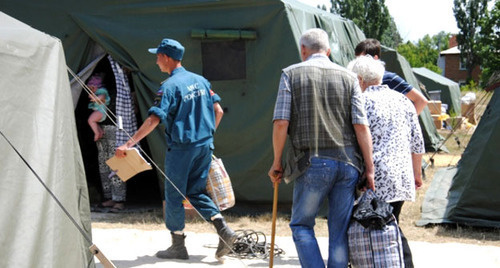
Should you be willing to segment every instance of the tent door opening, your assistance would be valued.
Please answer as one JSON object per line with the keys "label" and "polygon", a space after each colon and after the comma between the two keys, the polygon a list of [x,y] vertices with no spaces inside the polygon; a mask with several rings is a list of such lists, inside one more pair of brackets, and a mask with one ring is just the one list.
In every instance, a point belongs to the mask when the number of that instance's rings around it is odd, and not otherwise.
{"label": "tent door opening", "polygon": [[[79,140],[86,176],[91,207],[101,203],[104,199],[99,169],[98,151],[94,137],[94,133],[88,123],[89,116],[93,111],[88,108],[89,101],[88,92],[84,90],[77,92],[72,88],[75,104],[75,116]],[[161,206],[161,197],[160,188],[157,175],[154,169],[139,174],[126,182],[126,203],[128,207]],[[111,100],[107,108],[116,116],[120,115],[119,109],[124,109],[123,98],[117,89],[122,81],[116,78],[117,69],[112,67],[112,64],[117,64],[109,55],[103,55],[94,65],[89,67],[85,75],[80,76],[85,83],[92,74],[103,74],[103,83],[108,91]],[[126,70],[121,69],[122,73],[129,87],[131,109],[133,109],[132,118],[127,119],[127,121],[133,120],[135,124],[135,129],[141,124],[136,105],[133,97],[135,92],[131,80],[131,76],[127,74]],[[116,142],[117,146],[123,143],[125,143],[119,140],[128,139],[128,135],[124,131],[118,130]],[[118,120],[109,113],[107,117],[100,125],[114,125]],[[149,147],[145,138],[140,144],[141,148],[150,156]],[[127,130],[124,126],[124,130],[133,135],[136,130]],[[112,117],[113,121],[109,118]]]}

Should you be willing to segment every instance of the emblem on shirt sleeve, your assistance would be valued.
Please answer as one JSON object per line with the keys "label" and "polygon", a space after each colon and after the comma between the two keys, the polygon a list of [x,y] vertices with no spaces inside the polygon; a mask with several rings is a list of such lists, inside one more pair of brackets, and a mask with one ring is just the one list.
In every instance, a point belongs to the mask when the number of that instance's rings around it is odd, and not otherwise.
{"label": "emblem on shirt sleeve", "polygon": [[159,107],[160,105],[163,94],[163,90],[160,88],[157,92],[155,97],[153,101],[153,105]]}

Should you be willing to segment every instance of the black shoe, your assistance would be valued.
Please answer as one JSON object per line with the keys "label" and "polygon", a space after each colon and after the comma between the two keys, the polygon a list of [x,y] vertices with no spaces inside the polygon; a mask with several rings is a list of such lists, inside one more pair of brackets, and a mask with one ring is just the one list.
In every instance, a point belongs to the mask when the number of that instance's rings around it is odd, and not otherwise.
{"label": "black shoe", "polygon": [[237,236],[232,229],[228,226],[223,218],[218,218],[212,221],[216,229],[219,236],[219,242],[218,247],[216,251],[216,258],[219,258],[223,256],[228,254],[230,252],[237,237]]}
{"label": "black shoe", "polygon": [[189,259],[189,254],[188,256],[187,250],[185,246],[185,238],[186,236],[184,234],[180,235],[172,233],[171,232],[172,238],[172,244],[168,249],[161,251],[156,252],[156,257],[163,259],[185,259],[183,260]]}

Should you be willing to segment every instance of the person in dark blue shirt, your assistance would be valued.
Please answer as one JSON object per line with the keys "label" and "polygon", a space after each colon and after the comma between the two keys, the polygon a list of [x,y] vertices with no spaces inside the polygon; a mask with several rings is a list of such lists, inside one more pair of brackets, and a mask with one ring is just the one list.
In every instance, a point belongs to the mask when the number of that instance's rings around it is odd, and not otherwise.
{"label": "person in dark blue shirt", "polygon": [[[396,74],[391,72],[386,71],[384,74],[382,84],[386,85],[390,88],[403,94],[412,101],[415,107],[418,115],[428,105],[428,101],[423,94],[413,87],[402,78]],[[355,56],[367,55],[371,55],[375,59],[381,59],[381,45],[378,40],[369,38],[370,39],[366,39],[358,44],[355,49]]]}
{"label": "person in dark blue shirt", "polygon": [[165,161],[165,173],[167,177],[165,181],[165,222],[172,235],[172,245],[166,250],[160,251],[155,255],[159,258],[172,259],[189,259],[184,241],[185,213],[182,202],[186,197],[194,208],[200,213],[205,220],[213,223],[219,236],[219,244],[215,256],[219,258],[229,253],[236,238],[236,234],[226,223],[219,210],[207,193],[206,188],[207,178],[213,150],[213,135],[223,116],[223,111],[219,103],[221,98],[211,90],[211,85],[204,77],[188,71],[180,64],[184,53],[184,48],[178,41],[165,38],[157,48],[148,49],[150,53],[156,54],[157,58],[156,63],[162,72],[170,74],[169,79],[163,82],[158,93],[161,98],[157,98],[154,106],[150,108],[148,112],[149,116],[131,139],[117,149],[115,154],[119,157],[123,157],[128,149],[150,133],[160,122],[164,124],[167,146]]}

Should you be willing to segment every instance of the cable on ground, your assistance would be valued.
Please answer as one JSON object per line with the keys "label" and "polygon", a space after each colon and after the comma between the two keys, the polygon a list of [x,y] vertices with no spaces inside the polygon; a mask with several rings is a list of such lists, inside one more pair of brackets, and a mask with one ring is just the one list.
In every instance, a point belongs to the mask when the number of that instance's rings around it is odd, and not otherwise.
{"label": "cable on ground", "polygon": [[[234,257],[242,259],[255,259],[253,258],[265,259],[270,256],[270,245],[267,241],[266,235],[262,232],[255,231],[251,230],[235,230],[237,237],[236,241],[234,242],[233,249],[229,256]],[[275,244],[274,247],[274,255],[275,257],[286,254],[284,250],[280,248]]]}

